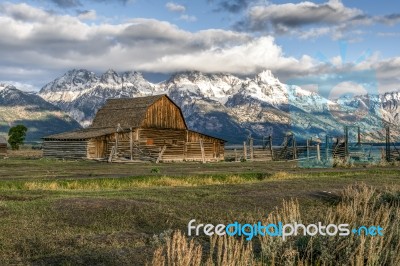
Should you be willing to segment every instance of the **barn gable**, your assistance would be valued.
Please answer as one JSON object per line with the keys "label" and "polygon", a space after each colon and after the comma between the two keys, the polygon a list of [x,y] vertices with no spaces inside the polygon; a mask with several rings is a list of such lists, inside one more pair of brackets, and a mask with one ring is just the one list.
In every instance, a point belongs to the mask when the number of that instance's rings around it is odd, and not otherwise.
{"label": "barn gable", "polygon": [[182,113],[179,107],[166,95],[158,95],[152,96],[135,98],[109,99],[101,109],[97,113],[91,126],[93,128],[106,128],[115,127],[118,123],[123,128],[134,128],[138,127],[149,128],[160,128],[183,129],[187,129],[187,127]]}

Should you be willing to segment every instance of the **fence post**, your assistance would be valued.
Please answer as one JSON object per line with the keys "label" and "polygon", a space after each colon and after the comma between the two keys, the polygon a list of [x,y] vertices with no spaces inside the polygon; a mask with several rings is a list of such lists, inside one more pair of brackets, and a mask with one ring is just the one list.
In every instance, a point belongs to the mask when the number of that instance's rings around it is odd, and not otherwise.
{"label": "fence post", "polygon": [[329,159],[329,148],[328,143],[329,145],[329,139],[327,134],[326,137],[325,144],[326,142],[325,146],[326,145],[325,149],[326,157],[326,161],[330,160]]}
{"label": "fence post", "polygon": [[243,152],[244,160],[247,160],[247,152],[246,141],[244,141],[243,144]]}
{"label": "fence post", "polygon": [[317,161],[320,161],[321,160],[320,153],[320,143],[317,143]]}
{"label": "fence post", "polygon": [[204,140],[200,139],[200,146],[202,158],[202,163],[205,163],[206,161],[205,157],[205,153],[204,148],[203,141]]}
{"label": "fence post", "polygon": [[349,160],[349,153],[348,140],[349,136],[348,131],[348,126],[345,126],[345,157],[346,161]]}
{"label": "fence post", "polygon": [[310,146],[309,148],[310,144],[310,140],[308,138],[306,142],[307,148],[307,160],[309,160],[310,154]]}
{"label": "fence post", "polygon": [[297,159],[297,145],[294,133],[292,136],[292,140],[293,154],[293,159]]}
{"label": "fence post", "polygon": [[133,130],[131,126],[130,131],[130,159],[132,162],[133,158]]}
{"label": "fence post", "polygon": [[388,125],[386,128],[386,161],[390,162],[391,160],[390,143],[391,139],[390,141],[390,128]]}
{"label": "fence post", "polygon": [[270,134],[269,139],[269,144],[271,156],[271,160],[273,160],[273,149],[272,145],[273,145],[272,141],[272,137]]}
{"label": "fence post", "polygon": [[250,138],[249,143],[250,141],[249,145],[250,151],[250,159],[253,160],[254,158],[254,151],[253,142],[253,138]]}

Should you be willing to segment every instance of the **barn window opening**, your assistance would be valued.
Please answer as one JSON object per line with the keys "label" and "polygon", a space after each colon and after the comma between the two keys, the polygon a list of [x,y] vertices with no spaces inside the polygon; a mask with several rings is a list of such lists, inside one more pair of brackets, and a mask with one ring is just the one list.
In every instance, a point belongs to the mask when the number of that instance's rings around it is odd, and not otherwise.
{"label": "barn window opening", "polygon": [[175,145],[177,145],[177,140],[172,140],[172,144]]}

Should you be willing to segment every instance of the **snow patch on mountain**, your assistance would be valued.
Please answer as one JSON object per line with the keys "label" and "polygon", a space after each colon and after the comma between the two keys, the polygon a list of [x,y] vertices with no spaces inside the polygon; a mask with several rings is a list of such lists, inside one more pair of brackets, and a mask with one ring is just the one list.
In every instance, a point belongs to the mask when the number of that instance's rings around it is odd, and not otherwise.
{"label": "snow patch on mountain", "polygon": [[359,125],[365,133],[365,139],[376,139],[381,137],[380,133],[375,133],[387,122],[400,125],[399,110],[400,93],[396,92],[373,96],[369,95],[359,96],[347,99],[343,98],[336,101],[326,99],[317,93],[306,90],[299,87],[282,83],[268,69],[251,78],[240,78],[227,73],[208,74],[196,71],[191,71],[174,74],[166,81],[154,84],[144,79],[141,73],[133,71],[120,73],[110,70],[99,76],[92,72],[81,69],[70,71],[43,87],[39,94],[44,99],[52,103],[68,113],[83,126],[88,126],[99,108],[110,98],[137,97],[164,93],[169,95],[182,109],[188,125],[192,129],[226,139],[232,142],[240,142],[249,134],[261,137],[270,134],[282,135],[286,131],[290,130],[302,137],[313,136],[320,134],[342,134],[344,124]]}

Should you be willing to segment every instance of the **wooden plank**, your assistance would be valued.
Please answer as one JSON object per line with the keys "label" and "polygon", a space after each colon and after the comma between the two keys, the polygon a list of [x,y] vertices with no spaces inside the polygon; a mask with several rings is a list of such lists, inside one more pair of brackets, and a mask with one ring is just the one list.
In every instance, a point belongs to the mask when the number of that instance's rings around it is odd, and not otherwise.
{"label": "wooden plank", "polygon": [[253,160],[254,158],[253,142],[253,138],[250,138],[250,146],[249,144],[250,148],[250,159]]}
{"label": "wooden plank", "polygon": [[243,145],[243,159],[246,160],[247,160],[247,150],[246,143],[244,140]]}
{"label": "wooden plank", "polygon": [[166,150],[167,146],[165,144],[159,154],[158,159],[157,157],[156,163],[159,163],[162,158],[163,155]]}
{"label": "wooden plank", "polygon": [[113,157],[115,153],[115,146],[113,146],[110,153],[108,160],[109,163],[111,163],[113,159]]}
{"label": "wooden plank", "polygon": [[130,159],[132,162],[133,158],[133,132],[131,127],[130,129]]}
{"label": "wooden plank", "polygon": [[200,142],[200,146],[202,158],[202,162],[205,163],[205,154],[203,141],[201,138]]}
{"label": "wooden plank", "polygon": [[179,108],[171,101],[166,97],[162,97],[150,106],[147,111],[142,126],[145,128],[161,128],[182,129],[186,129],[185,121]]}

